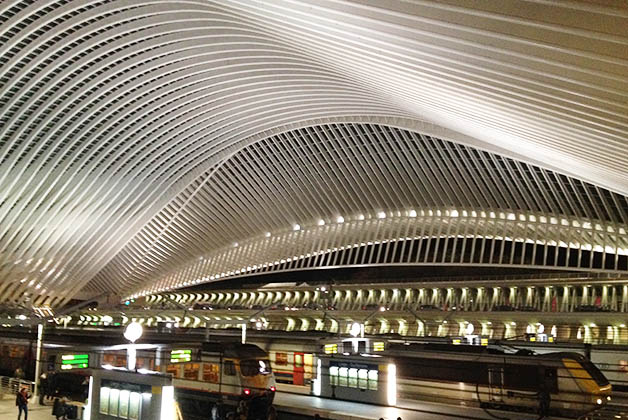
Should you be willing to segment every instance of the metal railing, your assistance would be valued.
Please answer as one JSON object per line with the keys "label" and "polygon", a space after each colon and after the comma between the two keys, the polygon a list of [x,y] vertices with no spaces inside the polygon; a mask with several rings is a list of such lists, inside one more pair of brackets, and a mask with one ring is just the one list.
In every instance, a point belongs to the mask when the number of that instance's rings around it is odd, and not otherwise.
{"label": "metal railing", "polygon": [[15,395],[22,387],[27,387],[30,393],[34,394],[35,387],[35,383],[32,381],[12,377],[0,376],[0,397],[3,397],[5,395]]}

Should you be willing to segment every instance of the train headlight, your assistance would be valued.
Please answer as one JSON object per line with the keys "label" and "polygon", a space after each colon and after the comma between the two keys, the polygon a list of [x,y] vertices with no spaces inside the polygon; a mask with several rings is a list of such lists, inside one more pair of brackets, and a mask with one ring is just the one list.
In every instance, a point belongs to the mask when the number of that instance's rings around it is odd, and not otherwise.
{"label": "train headlight", "polygon": [[602,399],[598,398],[596,402],[597,402],[597,404],[601,405],[602,403]]}
{"label": "train headlight", "polygon": [[271,392],[275,392],[276,391],[276,387],[274,386],[270,386],[270,390]]}

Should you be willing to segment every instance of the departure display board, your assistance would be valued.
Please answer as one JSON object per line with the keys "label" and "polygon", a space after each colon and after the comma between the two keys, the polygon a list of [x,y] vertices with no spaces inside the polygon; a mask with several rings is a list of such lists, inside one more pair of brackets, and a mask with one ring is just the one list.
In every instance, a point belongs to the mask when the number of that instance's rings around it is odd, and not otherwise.
{"label": "departure display board", "polygon": [[191,360],[191,353],[192,353],[190,349],[181,349],[179,350],[172,350],[171,352],[170,361],[171,363],[175,363],[190,362]]}
{"label": "departure display board", "polygon": [[62,361],[61,370],[67,370],[84,368],[88,368],[89,364],[89,354],[67,354],[61,356]]}

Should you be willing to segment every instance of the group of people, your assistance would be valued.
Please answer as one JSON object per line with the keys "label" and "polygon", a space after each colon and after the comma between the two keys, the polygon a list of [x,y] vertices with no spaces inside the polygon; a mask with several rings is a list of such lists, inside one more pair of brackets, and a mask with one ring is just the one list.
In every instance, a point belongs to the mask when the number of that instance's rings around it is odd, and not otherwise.
{"label": "group of people", "polygon": [[[67,403],[67,398],[58,396],[58,391],[56,386],[55,373],[51,371],[47,373],[45,372],[40,376],[39,391],[39,405],[46,405],[45,401],[53,399],[53,405],[52,414],[59,420],[65,420],[70,416],[71,408]],[[18,420],[22,420],[22,414],[24,414],[24,420],[28,420],[28,407],[29,401],[32,396],[28,387],[23,387],[16,393],[16,405],[18,409]]]}
{"label": "group of people", "polygon": [[[16,405],[18,408],[18,420],[21,420],[22,414],[24,414],[24,420],[28,420],[28,408],[29,400],[32,396],[27,387],[22,387],[18,392],[16,396]],[[62,399],[56,398],[54,400],[52,413],[56,418],[58,420],[66,420],[69,412],[69,407],[66,403],[65,398]]]}

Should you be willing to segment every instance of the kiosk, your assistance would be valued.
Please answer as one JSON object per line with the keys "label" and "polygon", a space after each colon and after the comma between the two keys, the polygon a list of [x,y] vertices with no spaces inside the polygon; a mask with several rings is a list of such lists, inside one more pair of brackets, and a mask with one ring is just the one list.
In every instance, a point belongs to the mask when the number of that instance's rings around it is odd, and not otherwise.
{"label": "kiosk", "polygon": [[88,404],[83,416],[83,420],[116,420],[120,419],[133,420],[177,420],[174,396],[174,390],[171,377],[155,372],[142,370],[134,371],[113,368],[93,370],[89,385]]}

